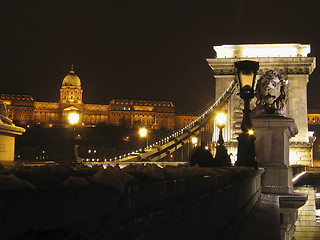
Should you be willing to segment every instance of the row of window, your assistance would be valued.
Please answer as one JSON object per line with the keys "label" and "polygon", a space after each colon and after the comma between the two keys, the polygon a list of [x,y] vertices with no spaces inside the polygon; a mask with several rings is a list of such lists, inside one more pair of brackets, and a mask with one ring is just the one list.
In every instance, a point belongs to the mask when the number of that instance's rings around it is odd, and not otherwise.
{"label": "row of window", "polygon": [[308,117],[308,123],[312,124],[319,123],[319,119],[320,121],[319,117],[312,117],[314,118]]}
{"label": "row of window", "polygon": [[[139,121],[144,124],[145,123],[147,124],[166,125],[168,124],[168,121],[167,120],[161,121],[163,120],[159,121],[155,122],[156,121],[148,120],[147,118],[146,122],[144,119],[135,119],[135,121]],[[122,120],[120,119],[114,118],[113,121],[114,123],[118,123]],[[173,125],[173,122],[171,121],[170,120],[169,125]]]}
{"label": "row of window", "polygon": [[28,119],[32,120],[33,119],[32,115],[25,115],[27,114],[23,115],[16,115],[14,114],[13,116],[9,115],[9,119],[11,117],[14,119],[23,119],[21,118],[27,119],[28,116]]}
{"label": "row of window", "polygon": [[48,105],[50,106],[46,105],[36,105],[36,108],[39,109],[58,109],[59,108],[58,105]]}
{"label": "row of window", "polygon": [[142,115],[136,114],[130,115],[132,114],[118,113],[119,114],[113,113],[113,116],[125,116],[130,117],[128,116],[137,117],[143,117],[158,118],[168,118],[173,117],[175,116],[166,115],[162,116],[164,115],[157,116],[159,115]]}
{"label": "row of window", "polygon": [[[31,112],[34,110],[30,109],[29,110],[29,111],[27,110],[29,109],[22,109],[24,110],[21,109],[17,110],[19,109],[14,109],[13,112],[22,112],[22,111],[26,112]],[[12,112],[12,110],[10,109],[8,109],[8,112]]]}
{"label": "row of window", "polygon": [[15,96],[11,96],[1,95],[1,100],[17,100],[28,101],[32,100],[31,101],[33,100],[32,97],[23,97],[25,96],[20,97],[19,95]]}
{"label": "row of window", "polygon": [[[73,96],[74,92],[63,91],[62,94],[72,94]],[[80,92],[75,92],[75,94],[80,94]]]}
{"label": "row of window", "polygon": [[144,101],[140,102],[121,102],[117,101],[113,104],[119,104],[123,105],[123,104],[127,105],[131,104],[130,105],[147,106],[167,106],[171,107],[172,106],[171,103],[154,103],[142,102]]}
{"label": "row of window", "polygon": [[[67,99],[66,95],[65,97],[64,95],[63,100]],[[80,100],[80,97],[78,97],[74,99]],[[73,99],[73,96],[70,96],[69,99]]]}

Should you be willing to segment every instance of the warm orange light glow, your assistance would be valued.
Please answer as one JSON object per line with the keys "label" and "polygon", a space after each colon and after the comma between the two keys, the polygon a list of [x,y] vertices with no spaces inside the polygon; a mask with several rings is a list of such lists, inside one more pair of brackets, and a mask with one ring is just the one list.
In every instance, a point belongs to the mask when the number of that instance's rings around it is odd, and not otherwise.
{"label": "warm orange light glow", "polygon": [[140,136],[142,137],[146,137],[147,136],[147,132],[148,132],[146,128],[140,128],[139,131]]}
{"label": "warm orange light glow", "polygon": [[242,89],[244,86],[248,86],[253,87],[252,85],[254,76],[254,73],[253,72],[247,73],[242,72],[238,73],[240,74],[241,83],[242,87],[241,85]]}
{"label": "warm orange light glow", "polygon": [[251,129],[249,130],[248,131],[249,135],[253,135],[254,133],[255,132]]}
{"label": "warm orange light glow", "polygon": [[72,112],[74,113],[69,113],[68,117],[69,123],[73,125],[78,123],[79,121],[80,115],[77,113],[76,113]]}
{"label": "warm orange light glow", "polygon": [[198,140],[198,138],[197,137],[193,137],[192,136],[191,141],[193,144],[197,144]]}
{"label": "warm orange light glow", "polygon": [[216,117],[217,124],[221,126],[224,125],[225,125],[227,117],[225,113],[218,113]]}

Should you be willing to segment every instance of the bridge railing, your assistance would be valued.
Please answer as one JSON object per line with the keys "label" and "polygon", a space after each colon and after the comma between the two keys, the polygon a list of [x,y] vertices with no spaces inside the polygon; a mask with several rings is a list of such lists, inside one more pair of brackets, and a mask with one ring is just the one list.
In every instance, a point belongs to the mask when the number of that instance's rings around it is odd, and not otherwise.
{"label": "bridge railing", "polygon": [[194,121],[185,127],[162,139],[153,144],[149,145],[142,149],[142,148],[132,152],[109,159],[110,160],[105,159],[104,162],[117,162],[140,161],[159,161],[180,148],[189,141],[190,137],[198,134],[214,116],[216,110],[221,108],[228,102],[230,98],[234,93],[238,85],[238,81],[234,80],[223,94],[211,105]]}

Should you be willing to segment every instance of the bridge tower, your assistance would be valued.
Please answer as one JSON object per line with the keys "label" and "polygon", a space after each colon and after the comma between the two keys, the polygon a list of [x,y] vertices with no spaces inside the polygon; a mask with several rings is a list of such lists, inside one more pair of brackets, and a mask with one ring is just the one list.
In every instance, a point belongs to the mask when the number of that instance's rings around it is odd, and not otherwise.
{"label": "bridge tower", "polygon": [[[216,54],[216,58],[206,60],[214,72],[216,84],[215,91],[215,96],[218,97],[225,92],[227,88],[233,80],[237,78],[234,63],[238,61],[247,60],[255,61],[259,62],[260,68],[258,71],[257,79],[268,70],[276,70],[283,74],[285,79],[288,80],[289,96],[289,108],[286,116],[295,120],[299,133],[290,140],[290,165],[297,165],[312,166],[312,141],[309,135],[308,129],[307,112],[307,84],[309,80],[309,76],[314,70],[316,65],[316,61],[315,57],[308,57],[310,50],[310,45],[295,43],[297,44],[262,44],[240,45],[222,45],[213,47]],[[237,148],[237,142],[236,138],[241,131],[240,126],[242,118],[242,110],[243,106],[240,97],[234,95],[226,107],[229,117],[229,121],[225,130],[225,136],[224,136],[229,153],[232,153],[231,159],[235,161]],[[217,140],[217,136],[213,136],[213,140]],[[252,100],[253,107],[256,101]]]}

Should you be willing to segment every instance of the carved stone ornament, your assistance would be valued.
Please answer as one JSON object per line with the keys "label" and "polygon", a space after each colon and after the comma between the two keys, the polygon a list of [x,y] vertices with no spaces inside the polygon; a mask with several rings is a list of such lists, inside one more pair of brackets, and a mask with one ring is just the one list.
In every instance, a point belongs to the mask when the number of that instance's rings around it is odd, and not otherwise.
{"label": "carved stone ornament", "polygon": [[3,123],[1,124],[6,124],[13,125],[12,120],[8,118],[7,112],[6,105],[4,102],[0,101],[0,124]]}
{"label": "carved stone ornament", "polygon": [[257,82],[256,89],[256,95],[257,99],[256,104],[257,105],[256,110],[256,116],[267,115],[285,116],[286,112],[287,105],[288,99],[288,91],[287,82],[279,72],[273,70],[269,70],[263,75],[260,78]]}

